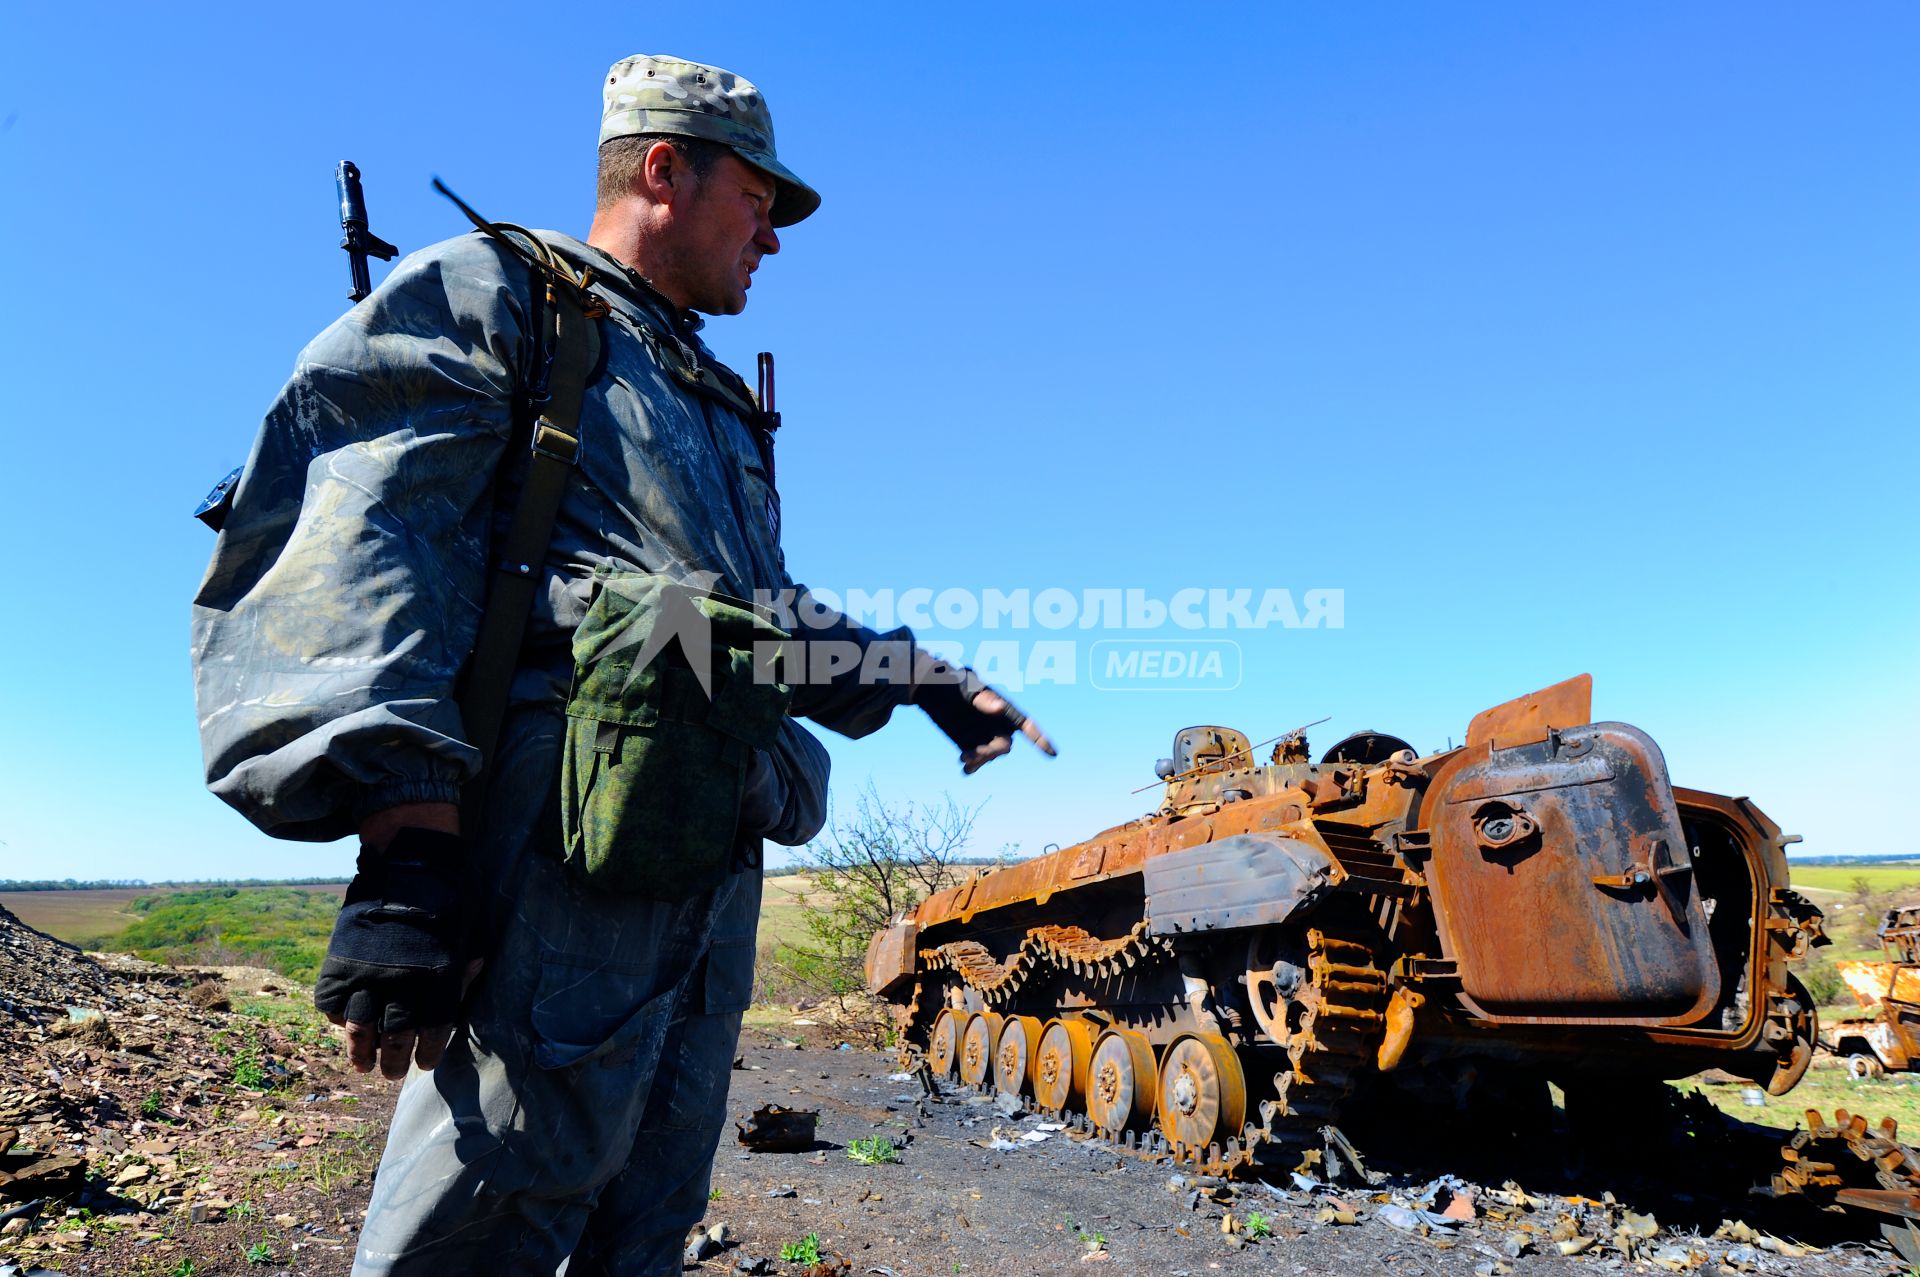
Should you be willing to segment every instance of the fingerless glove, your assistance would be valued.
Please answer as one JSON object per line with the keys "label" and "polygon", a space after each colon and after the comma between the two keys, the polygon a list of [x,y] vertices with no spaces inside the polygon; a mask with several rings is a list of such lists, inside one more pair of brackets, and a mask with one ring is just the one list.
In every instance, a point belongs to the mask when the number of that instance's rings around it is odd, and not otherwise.
{"label": "fingerless glove", "polygon": [[387,1032],[434,1027],[455,1022],[469,943],[469,906],[463,884],[469,865],[466,843],[456,835],[414,828],[401,829],[383,853],[363,849],[337,919],[315,988],[314,1003],[321,1012]]}
{"label": "fingerless glove", "polygon": [[1027,720],[1003,695],[1004,709],[989,714],[973,706],[974,697],[990,688],[973,670],[923,655],[916,661],[912,702],[922,708],[935,725],[965,754],[980,748],[997,738],[1017,735]]}

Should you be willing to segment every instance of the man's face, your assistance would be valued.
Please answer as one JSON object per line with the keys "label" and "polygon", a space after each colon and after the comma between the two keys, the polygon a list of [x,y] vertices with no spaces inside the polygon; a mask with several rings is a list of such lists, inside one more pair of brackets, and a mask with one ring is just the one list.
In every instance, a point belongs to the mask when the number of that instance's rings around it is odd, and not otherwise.
{"label": "man's face", "polygon": [[691,309],[714,315],[738,314],[744,309],[752,275],[764,256],[779,252],[780,242],[769,220],[777,188],[770,177],[731,154],[723,155],[703,179],[696,179],[684,208],[676,204],[674,218],[676,300]]}

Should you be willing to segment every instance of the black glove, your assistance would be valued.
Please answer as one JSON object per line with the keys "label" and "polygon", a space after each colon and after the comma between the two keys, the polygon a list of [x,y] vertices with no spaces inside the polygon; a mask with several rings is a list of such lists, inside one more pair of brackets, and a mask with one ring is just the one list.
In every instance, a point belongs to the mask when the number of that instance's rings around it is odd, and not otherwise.
{"label": "black glove", "polygon": [[1004,708],[994,713],[981,712],[972,702],[979,693],[990,689],[973,670],[923,655],[915,664],[912,703],[919,705],[938,728],[965,754],[981,748],[998,737],[1018,737],[1027,720],[1003,695]]}
{"label": "black glove", "polygon": [[403,827],[382,854],[363,849],[334,928],[314,992],[314,1004],[321,1012],[387,1032],[435,1027],[455,1022],[469,943],[469,909],[462,883],[469,871],[468,848],[458,835]]}

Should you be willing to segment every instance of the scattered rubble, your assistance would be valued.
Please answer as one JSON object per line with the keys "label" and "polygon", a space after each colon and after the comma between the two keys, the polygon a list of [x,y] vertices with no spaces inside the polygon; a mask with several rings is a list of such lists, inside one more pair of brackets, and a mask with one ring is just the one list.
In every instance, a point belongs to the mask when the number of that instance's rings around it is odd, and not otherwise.
{"label": "scattered rubble", "polygon": [[[771,1066],[764,1074],[735,1073],[734,1104],[741,1110],[781,1091],[820,1111],[819,1139],[832,1145],[906,1122],[919,1137],[911,1167],[886,1180],[808,1173],[812,1159],[788,1158],[776,1182],[762,1169],[722,1162],[715,1184],[751,1186],[751,1212],[732,1207],[726,1217],[745,1254],[762,1253],[799,1231],[819,1229],[823,1245],[854,1256],[855,1272],[946,1270],[955,1261],[970,1275],[1077,1271],[1081,1262],[1109,1263],[1116,1274],[1309,1273],[1454,1273],[1488,1277],[1593,1273],[1832,1277],[1888,1273],[1889,1254],[1858,1230],[1817,1239],[1799,1232],[1800,1217],[1779,1203],[1704,1186],[1692,1177],[1649,1186],[1611,1169],[1563,1163],[1548,1150],[1528,1178],[1479,1180],[1462,1173],[1413,1175],[1405,1164],[1368,1169],[1360,1154],[1371,1138],[1338,1141],[1339,1156],[1321,1162],[1319,1173],[1235,1182],[1122,1154],[1066,1125],[1004,1114],[990,1096],[944,1082],[931,1097],[900,1087],[907,1080],[868,1055],[863,1073],[838,1065],[824,1081],[811,1070],[779,1070],[777,1055],[748,1052]],[[1027,1250],[1049,1204],[1072,1203],[1059,1250],[1042,1256]],[[706,1260],[708,1271],[734,1271],[723,1258]],[[1705,1216],[1716,1200],[1729,1217]]]}
{"label": "scattered rubble", "polygon": [[370,1084],[347,1072],[325,1023],[273,973],[251,968],[173,969],[120,956],[90,955],[27,926],[0,906],[0,1267],[0,1271],[95,1273],[246,1271],[248,1250],[304,1274],[345,1274],[391,1100],[387,1084]]}

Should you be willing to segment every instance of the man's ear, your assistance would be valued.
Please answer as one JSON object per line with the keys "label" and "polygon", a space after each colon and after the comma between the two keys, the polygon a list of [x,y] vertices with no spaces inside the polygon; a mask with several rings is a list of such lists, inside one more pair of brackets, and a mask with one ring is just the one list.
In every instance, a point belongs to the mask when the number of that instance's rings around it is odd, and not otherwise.
{"label": "man's ear", "polygon": [[640,191],[656,204],[671,205],[678,196],[684,193],[691,174],[678,151],[668,142],[656,141],[649,148],[641,166],[637,180]]}

